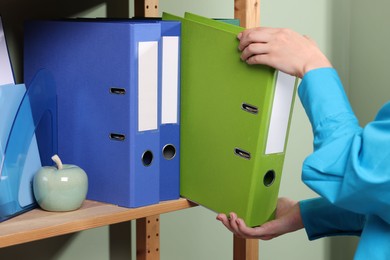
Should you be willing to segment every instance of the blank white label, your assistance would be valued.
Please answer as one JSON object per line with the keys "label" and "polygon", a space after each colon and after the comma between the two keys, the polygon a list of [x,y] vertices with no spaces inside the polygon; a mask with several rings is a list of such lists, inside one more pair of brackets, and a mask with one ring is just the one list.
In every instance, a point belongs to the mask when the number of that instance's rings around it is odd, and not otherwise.
{"label": "blank white label", "polygon": [[158,126],[158,41],[151,41],[149,42],[139,42],[138,47],[138,131],[156,130]]}
{"label": "blank white label", "polygon": [[293,99],[295,86],[295,82],[296,78],[292,76],[285,73],[279,71],[277,77],[274,96],[272,107],[270,122],[265,153],[267,154],[280,153],[284,152],[285,144],[286,140],[289,121],[291,107]]}
{"label": "blank white label", "polygon": [[161,116],[162,124],[174,124],[178,122],[178,90],[179,52],[179,37],[175,36],[167,36],[162,38],[162,103],[162,107]]}

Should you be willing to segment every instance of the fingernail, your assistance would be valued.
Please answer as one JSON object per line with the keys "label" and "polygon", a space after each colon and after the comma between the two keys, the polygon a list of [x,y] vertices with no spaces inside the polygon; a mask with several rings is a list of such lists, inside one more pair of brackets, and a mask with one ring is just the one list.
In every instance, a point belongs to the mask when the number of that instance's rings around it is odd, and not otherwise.
{"label": "fingernail", "polygon": [[240,40],[242,36],[242,35],[241,31],[237,36],[238,39]]}

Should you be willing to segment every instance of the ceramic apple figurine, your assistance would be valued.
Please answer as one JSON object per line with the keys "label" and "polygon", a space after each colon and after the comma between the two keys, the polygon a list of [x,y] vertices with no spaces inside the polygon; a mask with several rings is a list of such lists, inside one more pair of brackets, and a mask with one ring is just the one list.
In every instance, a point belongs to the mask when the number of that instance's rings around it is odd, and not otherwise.
{"label": "ceramic apple figurine", "polygon": [[63,164],[57,154],[52,157],[52,159],[56,164],[56,166],[47,166],[41,167],[39,171],[35,175],[33,181],[33,191],[37,202],[42,209],[49,211],[71,211],[80,208],[84,200],[85,200],[88,188],[88,179],[84,170],[77,166],[73,165]]}

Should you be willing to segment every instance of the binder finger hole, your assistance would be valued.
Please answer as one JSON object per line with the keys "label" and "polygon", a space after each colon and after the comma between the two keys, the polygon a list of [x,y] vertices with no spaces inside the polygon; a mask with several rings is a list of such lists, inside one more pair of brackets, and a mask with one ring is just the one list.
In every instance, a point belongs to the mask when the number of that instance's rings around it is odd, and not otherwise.
{"label": "binder finger hole", "polygon": [[109,137],[111,140],[120,141],[124,141],[126,138],[126,136],[122,134],[115,133],[111,133],[110,132]]}
{"label": "binder finger hole", "polygon": [[269,170],[269,172],[268,170],[264,176],[263,181],[263,182],[266,187],[267,187],[271,186],[274,182],[275,178],[275,171],[273,170]]}
{"label": "binder finger hole", "polygon": [[144,152],[142,156],[142,162],[144,166],[150,166],[152,164],[153,160],[153,154],[152,152],[148,150],[149,151]]}
{"label": "binder finger hole", "polygon": [[170,144],[169,144],[165,146],[164,145],[162,152],[163,156],[166,160],[170,160],[174,158],[176,154],[176,149],[174,145]]}
{"label": "binder finger hole", "polygon": [[246,103],[242,103],[241,107],[244,111],[254,114],[258,114],[258,109],[257,107]]}
{"label": "binder finger hole", "polygon": [[250,153],[239,148],[235,148],[234,151],[234,152],[236,155],[248,160],[252,159],[251,158],[251,154]]}
{"label": "binder finger hole", "polygon": [[111,87],[110,90],[110,92],[111,94],[124,95],[126,94],[126,89],[122,88]]}

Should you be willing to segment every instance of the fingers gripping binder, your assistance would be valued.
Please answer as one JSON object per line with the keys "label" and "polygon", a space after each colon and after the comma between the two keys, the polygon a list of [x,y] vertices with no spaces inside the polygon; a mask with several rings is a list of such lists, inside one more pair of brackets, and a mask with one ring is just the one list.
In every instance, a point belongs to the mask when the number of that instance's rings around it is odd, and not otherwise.
{"label": "fingers gripping binder", "polygon": [[[47,71],[41,69],[34,78],[31,84],[25,93],[16,112],[10,128],[3,155],[1,159],[0,174],[0,221],[4,220],[31,209],[35,207],[35,201],[33,197],[31,182],[35,171],[30,168],[32,164],[39,167],[41,162],[46,165],[50,163],[50,159],[57,149],[57,139],[56,135],[57,131],[56,94],[56,89],[53,79]],[[15,90],[11,89],[9,93],[13,93],[19,87],[19,94],[21,85],[11,85]]]}

